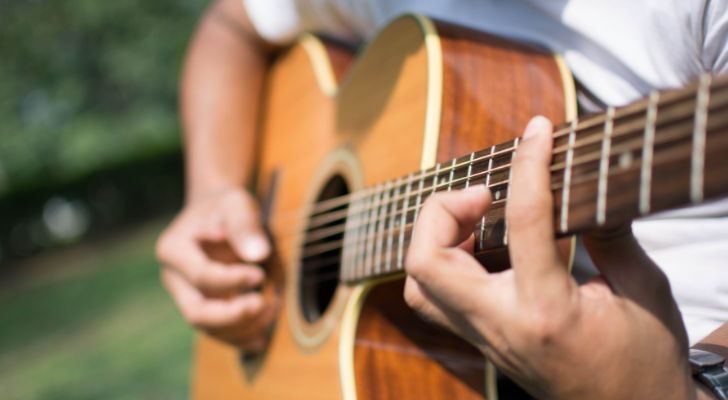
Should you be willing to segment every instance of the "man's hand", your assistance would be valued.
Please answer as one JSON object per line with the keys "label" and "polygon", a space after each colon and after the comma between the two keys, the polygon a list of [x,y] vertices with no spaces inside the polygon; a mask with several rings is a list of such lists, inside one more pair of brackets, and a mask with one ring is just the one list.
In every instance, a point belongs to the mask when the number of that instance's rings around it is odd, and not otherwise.
{"label": "man's hand", "polygon": [[239,188],[229,188],[188,204],[161,236],[157,245],[157,256],[162,264],[161,277],[163,283],[174,299],[182,314],[188,322],[221,340],[248,350],[259,350],[265,345],[267,328],[275,316],[276,300],[266,299],[256,290],[263,282],[265,275],[259,264],[269,256],[270,245],[261,227],[258,209],[254,200],[248,193]]}
{"label": "man's hand", "polygon": [[180,107],[184,136],[186,169],[187,205],[158,240],[157,255],[162,265],[162,281],[189,322],[220,339],[248,350],[258,350],[264,346],[266,329],[274,317],[277,299],[267,299],[256,290],[264,280],[263,270],[258,266],[269,255],[270,246],[261,229],[257,207],[250,195],[240,188],[250,181],[255,158],[257,118],[270,47],[258,36],[239,0],[214,0],[204,14],[190,44],[184,66],[180,91]]}
{"label": "man's hand", "polygon": [[602,276],[580,287],[570,276],[555,244],[549,168],[552,126],[545,118],[537,117],[528,125],[512,168],[512,182],[506,213],[512,269],[501,273],[488,273],[472,256],[474,226],[490,205],[490,195],[481,185],[464,191],[437,194],[427,200],[416,225],[406,262],[407,278],[404,295],[408,304],[428,318],[448,327],[475,345],[503,371],[539,399],[694,399],[695,391],[688,366],[686,333],[665,276],[637,244],[629,228],[599,233],[584,237],[585,244]]}

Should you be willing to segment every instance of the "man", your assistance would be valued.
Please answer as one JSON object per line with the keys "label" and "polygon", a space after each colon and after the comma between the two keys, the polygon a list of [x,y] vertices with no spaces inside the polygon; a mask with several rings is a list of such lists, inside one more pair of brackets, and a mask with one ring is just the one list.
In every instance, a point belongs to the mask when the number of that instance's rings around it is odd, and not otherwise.
{"label": "man", "polygon": [[[273,45],[286,43],[303,30],[319,30],[346,40],[362,40],[402,11],[415,11],[515,38],[542,43],[561,53],[584,88],[580,94],[582,108],[596,110],[605,104],[620,105],[645,95],[654,87],[680,86],[705,71],[728,70],[728,4],[724,1],[619,0],[421,1],[286,0],[262,1],[217,0],[206,13],[190,47],[182,82],[182,111],[186,146],[188,187],[186,207],[161,237],[158,246],[163,281],[187,321],[220,339],[251,351],[265,346],[263,332],[275,316],[276,304],[266,303],[254,289],[265,279],[259,266],[271,250],[261,228],[255,202],[245,189],[254,159],[255,126],[262,80]],[[639,246],[628,227],[586,236],[583,240],[602,277],[579,287],[567,274],[554,250],[547,180],[550,123],[538,117],[528,127],[513,168],[513,195],[507,210],[513,271],[489,275],[463,250],[464,232],[488,207],[489,197],[481,186],[469,191],[432,196],[422,211],[407,262],[408,278],[404,297],[415,309],[467,338],[532,393],[545,398],[691,398],[697,396],[686,361],[687,337],[665,276]],[[636,225],[641,242],[651,247],[651,255],[670,275],[679,295],[699,297],[682,308],[698,339],[716,324],[704,314],[726,312],[728,286],[716,271],[719,261],[726,259],[726,242],[713,243],[695,229],[691,233],[696,249],[675,249],[676,231],[701,224],[710,227],[711,237],[728,238],[725,202],[679,215],[687,225],[673,215]],[[682,278],[695,273],[681,265],[699,252],[698,267],[717,276],[708,291],[698,285],[682,293]],[[228,242],[241,260],[227,265],[211,260],[199,244],[204,240]],[[449,265],[446,276],[437,265]],[[653,233],[674,232],[663,237]]]}

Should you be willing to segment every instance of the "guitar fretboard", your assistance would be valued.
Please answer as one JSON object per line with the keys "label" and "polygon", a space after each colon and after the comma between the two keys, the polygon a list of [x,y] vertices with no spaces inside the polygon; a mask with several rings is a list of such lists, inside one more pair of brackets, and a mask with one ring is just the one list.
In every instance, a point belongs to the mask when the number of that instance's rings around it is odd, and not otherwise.
{"label": "guitar fretboard", "polygon": [[[604,113],[555,127],[551,167],[551,186],[554,202],[554,231],[559,237],[602,226],[626,222],[658,211],[696,203],[728,194],[728,77],[717,78],[706,75],[697,82],[683,89],[664,92],[653,92],[648,98],[619,109],[610,108]],[[414,225],[424,201],[435,192],[461,189],[483,183],[492,193],[492,206],[474,230],[476,253],[507,246],[508,229],[504,216],[508,197],[512,161],[516,154],[520,138],[438,164],[431,168],[371,187],[342,198],[325,201],[316,205],[311,214],[303,250],[303,259],[317,257],[341,249],[339,280],[349,283],[401,272]]]}

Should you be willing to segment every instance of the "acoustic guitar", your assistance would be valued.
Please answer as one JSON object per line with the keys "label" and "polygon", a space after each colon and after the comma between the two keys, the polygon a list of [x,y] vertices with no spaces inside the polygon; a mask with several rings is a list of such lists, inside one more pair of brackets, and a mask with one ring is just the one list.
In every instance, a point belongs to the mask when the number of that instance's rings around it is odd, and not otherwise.
{"label": "acoustic guitar", "polygon": [[697,203],[728,194],[728,79],[706,76],[685,88],[651,94],[647,99],[577,121],[574,81],[561,59],[550,52],[415,15],[406,15],[389,24],[355,59],[349,48],[306,35],[277,59],[268,77],[264,108],[257,189],[276,251],[267,268],[271,279],[263,292],[281,297],[283,305],[270,334],[269,346],[261,354],[246,354],[203,335],[198,336],[193,373],[192,395],[201,399],[474,399],[516,398],[509,385],[501,385],[497,372],[474,347],[448,332],[420,320],[402,301],[403,265],[413,224],[424,201],[430,194],[484,183],[493,194],[493,206],[474,229],[476,255],[490,269],[507,268],[507,227],[504,221],[511,161],[519,145],[519,136],[530,118],[539,113],[556,122],[571,121],[555,127],[551,170],[556,235],[561,237],[650,214],[660,210]]}

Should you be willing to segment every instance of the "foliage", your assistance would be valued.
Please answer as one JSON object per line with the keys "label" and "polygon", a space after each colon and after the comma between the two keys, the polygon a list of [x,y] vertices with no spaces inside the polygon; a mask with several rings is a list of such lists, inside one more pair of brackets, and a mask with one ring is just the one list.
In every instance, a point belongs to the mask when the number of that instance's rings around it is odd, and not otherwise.
{"label": "foliage", "polygon": [[203,0],[121,0],[109,2],[93,0],[4,0],[0,5],[0,194],[75,179],[101,168],[133,159],[178,150],[179,144],[176,111],[176,88],[182,56],[193,27],[205,4]]}
{"label": "foliage", "polygon": [[193,331],[180,318],[171,300],[160,287],[158,267],[153,255],[153,242],[160,229],[158,222],[116,237],[107,242],[76,249],[37,261],[32,267],[38,273],[24,282],[0,290],[0,348],[0,385],[3,399],[181,399],[186,397]]}

